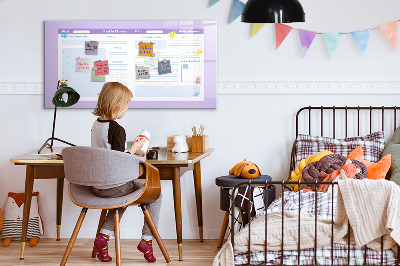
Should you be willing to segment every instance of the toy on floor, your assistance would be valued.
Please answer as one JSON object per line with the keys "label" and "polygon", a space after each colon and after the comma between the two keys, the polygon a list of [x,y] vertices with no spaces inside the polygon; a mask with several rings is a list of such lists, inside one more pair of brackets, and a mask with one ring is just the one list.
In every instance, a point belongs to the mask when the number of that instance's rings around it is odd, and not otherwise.
{"label": "toy on floor", "polygon": [[189,150],[189,148],[186,141],[186,137],[184,136],[176,135],[173,140],[175,144],[176,145],[172,148],[172,152],[176,152],[179,153],[184,152],[188,152]]}
{"label": "toy on floor", "polygon": [[[5,247],[9,246],[10,242],[13,240],[21,240],[22,227],[24,202],[24,193],[17,193],[9,192],[7,201],[4,210],[4,215],[3,226],[1,230],[1,234],[3,241],[3,246]],[[30,239],[29,246],[35,246],[41,235],[43,235],[43,224],[40,217],[38,209],[38,196],[39,192],[33,192],[32,196],[30,213],[28,225],[27,239]]]}
{"label": "toy on floor", "polygon": [[229,172],[230,175],[234,175],[238,177],[240,176],[241,177],[251,179],[256,178],[261,175],[261,173],[258,166],[254,163],[250,161],[247,161],[247,157],[244,161],[237,163]]}
{"label": "toy on floor", "polygon": [[3,213],[0,207],[0,233],[3,225]]}

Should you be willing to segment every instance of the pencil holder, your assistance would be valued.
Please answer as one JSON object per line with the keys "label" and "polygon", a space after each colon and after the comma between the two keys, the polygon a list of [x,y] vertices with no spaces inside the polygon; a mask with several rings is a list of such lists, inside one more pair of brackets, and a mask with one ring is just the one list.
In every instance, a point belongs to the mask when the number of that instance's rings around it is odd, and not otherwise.
{"label": "pencil holder", "polygon": [[192,152],[204,152],[208,150],[209,148],[209,136],[207,135],[204,135],[200,136],[192,136]]}

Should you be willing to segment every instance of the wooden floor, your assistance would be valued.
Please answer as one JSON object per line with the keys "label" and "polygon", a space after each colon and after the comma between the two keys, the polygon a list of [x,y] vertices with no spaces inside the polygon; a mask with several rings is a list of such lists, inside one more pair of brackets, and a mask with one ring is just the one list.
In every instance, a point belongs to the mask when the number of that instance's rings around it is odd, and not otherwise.
{"label": "wooden floor", "polygon": [[[156,242],[154,240],[153,247],[157,260],[155,264],[150,264],[143,258],[143,254],[136,249],[136,247],[140,240],[121,240],[122,254],[122,265],[167,265],[171,266],[176,265],[212,265],[213,259],[219,250],[216,248],[217,244],[217,240],[204,240],[204,242],[199,242],[199,240],[183,240],[183,261],[178,261],[178,252],[176,240],[163,240],[172,261],[169,265],[166,263]],[[24,261],[19,259],[20,249],[20,242],[12,241],[9,247],[4,247],[0,246],[0,265],[59,265],[68,243],[69,239],[63,239],[59,242],[54,239],[40,239],[36,247],[29,247],[27,244]],[[67,265],[115,265],[114,259],[114,246],[113,239],[110,240],[109,254],[113,257],[113,263],[104,263],[90,257],[93,245],[93,240],[89,239],[77,239],[68,261]]]}

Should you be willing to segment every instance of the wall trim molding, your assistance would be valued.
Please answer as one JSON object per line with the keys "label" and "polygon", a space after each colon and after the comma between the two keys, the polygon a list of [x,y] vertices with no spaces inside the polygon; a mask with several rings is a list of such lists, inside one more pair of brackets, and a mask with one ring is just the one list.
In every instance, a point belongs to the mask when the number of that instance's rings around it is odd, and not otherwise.
{"label": "wall trim molding", "polygon": [[[266,82],[222,81],[217,83],[218,94],[224,95],[247,94],[400,94],[400,81],[276,81]],[[40,82],[32,83],[27,82],[25,83],[0,83],[0,94],[44,94],[44,84]]]}
{"label": "wall trim molding", "polygon": [[325,81],[321,82],[315,81],[273,81],[271,82],[218,82],[218,94],[400,94],[400,81],[395,81],[391,82],[385,81]]}
{"label": "wall trim molding", "polygon": [[44,94],[44,84],[40,82],[36,83],[30,83],[26,82],[28,83],[0,83],[0,94]]}

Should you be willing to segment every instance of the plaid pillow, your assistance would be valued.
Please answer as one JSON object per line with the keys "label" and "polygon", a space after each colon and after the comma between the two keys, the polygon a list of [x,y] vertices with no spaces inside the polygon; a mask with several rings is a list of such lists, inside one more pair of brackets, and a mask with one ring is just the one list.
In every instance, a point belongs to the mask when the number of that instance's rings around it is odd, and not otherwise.
{"label": "plaid pillow", "polygon": [[370,134],[363,137],[354,137],[342,139],[335,139],[327,137],[312,136],[308,135],[299,134],[296,140],[295,156],[295,160],[296,166],[303,159],[316,153],[324,150],[328,150],[334,153],[340,154],[347,157],[350,152],[358,146],[362,147],[364,154],[364,159],[371,162],[377,162],[380,160],[384,147],[384,135],[383,131],[379,131]]}

